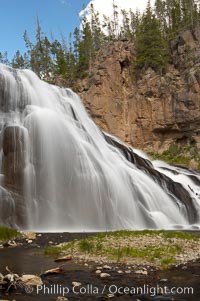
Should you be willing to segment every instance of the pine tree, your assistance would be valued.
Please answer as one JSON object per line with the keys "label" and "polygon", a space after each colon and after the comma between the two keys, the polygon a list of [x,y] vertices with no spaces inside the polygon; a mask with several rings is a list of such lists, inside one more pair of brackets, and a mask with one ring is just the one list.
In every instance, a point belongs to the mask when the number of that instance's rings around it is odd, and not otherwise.
{"label": "pine tree", "polygon": [[112,28],[113,32],[113,36],[114,38],[118,38],[119,36],[119,20],[118,16],[119,17],[118,7],[115,3],[115,0],[113,0],[113,5],[112,3],[113,9],[113,20],[111,20],[112,27],[113,29]]}
{"label": "pine tree", "polygon": [[197,4],[195,0],[181,0],[181,8],[183,15],[183,25],[184,25],[189,28],[193,30],[196,25],[198,20],[198,8]]}
{"label": "pine tree", "polygon": [[64,78],[67,72],[67,68],[66,64],[65,55],[63,48],[61,44],[58,40],[54,40],[51,44],[51,52],[53,56],[54,71],[53,71],[55,75],[60,75]]}
{"label": "pine tree", "polygon": [[91,4],[90,10],[91,20],[90,24],[93,40],[93,46],[96,52],[101,47],[104,42],[105,38],[105,36],[102,31],[100,22],[99,17],[99,13],[97,12],[95,12],[93,4]]}
{"label": "pine tree", "polygon": [[180,0],[173,0],[173,5],[171,9],[171,21],[172,19],[171,30],[174,34],[175,33],[180,29],[181,23],[181,9]]}
{"label": "pine tree", "polygon": [[166,46],[160,30],[159,23],[151,7],[149,2],[145,13],[143,14],[141,22],[136,33],[136,56],[134,64],[135,69],[138,75],[143,68],[150,67],[156,71],[162,72],[166,70],[167,59]]}
{"label": "pine tree", "polygon": [[17,50],[12,60],[11,65],[13,68],[17,68],[20,69],[25,68],[25,63],[24,56],[21,54],[19,50]]}
{"label": "pine tree", "polygon": [[168,24],[167,26],[166,10],[167,12],[166,5],[166,1],[160,0],[156,0],[155,3],[154,8],[155,6],[155,11],[157,18],[158,19],[160,28],[163,34],[165,35],[167,30]]}
{"label": "pine tree", "polygon": [[110,40],[111,41],[116,39],[119,38],[120,34],[120,30],[121,30],[119,26],[119,17],[118,6],[116,5],[114,0],[113,0],[112,4],[112,8],[113,12],[111,18],[108,17],[104,15],[103,18],[104,19],[103,23],[103,27],[107,34],[107,36],[106,40]]}
{"label": "pine tree", "polygon": [[4,53],[0,52],[0,63],[7,65],[10,65],[10,62],[8,58],[8,53],[6,50]]}
{"label": "pine tree", "polygon": [[129,13],[125,10],[122,10],[121,12],[123,20],[122,18],[122,25],[120,29],[120,37],[122,38],[126,38],[131,39],[132,35],[131,29],[130,26],[130,17]]}
{"label": "pine tree", "polygon": [[82,27],[83,25],[82,34],[82,39],[79,41],[78,46],[78,56],[77,71],[79,72],[80,76],[85,76],[89,70],[89,74],[91,71],[92,63],[94,56],[95,52],[93,40],[93,37],[91,29],[89,22],[85,19],[83,20]]}
{"label": "pine tree", "polygon": [[36,19],[36,27],[35,44],[31,42],[27,33],[27,31],[26,30],[24,34],[24,38],[26,45],[28,49],[28,54],[30,58],[30,66],[31,68],[39,77],[44,78],[47,80],[51,80],[50,78],[51,76],[53,64],[51,54],[51,44],[48,39],[43,33],[40,24],[38,16]]}
{"label": "pine tree", "polygon": [[79,51],[79,45],[81,38],[80,29],[77,27],[76,27],[73,34],[74,38],[74,43],[73,41],[74,46],[74,50],[75,60],[78,61]]}

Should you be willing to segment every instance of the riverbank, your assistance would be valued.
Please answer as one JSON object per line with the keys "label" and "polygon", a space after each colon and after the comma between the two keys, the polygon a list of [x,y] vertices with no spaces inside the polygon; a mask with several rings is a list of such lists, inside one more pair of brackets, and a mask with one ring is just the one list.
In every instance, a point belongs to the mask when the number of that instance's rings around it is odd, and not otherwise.
{"label": "riverbank", "polygon": [[[56,234],[31,233],[16,240],[18,246],[14,247],[7,247],[0,250],[0,272],[5,275],[7,266],[14,272],[20,275],[25,274],[34,274],[41,277],[44,286],[38,292],[35,287],[32,292],[27,295],[24,289],[13,289],[7,293],[0,289],[0,300],[33,301],[37,300],[46,301],[67,300],[58,298],[63,296],[63,288],[67,289],[64,298],[70,300],[94,300],[103,301],[112,299],[117,301],[130,300],[174,300],[183,301],[187,300],[196,301],[200,295],[199,276],[200,278],[200,261],[195,259],[188,261],[183,260],[178,263],[173,263],[170,267],[161,268],[154,262],[149,264],[144,261],[132,263],[125,261],[125,257],[120,258],[120,260],[113,260],[99,259],[94,249],[86,255],[75,249],[75,245],[83,241],[95,242],[93,234],[76,234],[62,233]],[[129,248],[131,239],[137,244],[140,249],[147,244],[148,241],[158,245],[165,240],[180,240],[180,237],[172,238],[173,237],[164,238],[162,233],[158,233],[158,241],[154,235],[147,232],[142,241],[139,235],[135,235],[133,240],[129,236]],[[74,251],[70,254],[70,249],[60,254],[54,252],[53,257],[46,256],[43,254],[53,247],[58,248],[65,246],[67,241],[70,245],[75,238]],[[185,242],[184,249],[188,243],[188,249],[195,244],[199,245],[199,238],[192,237],[187,239],[182,237]],[[60,256],[71,255],[71,259],[55,262]],[[60,267],[60,273],[44,273],[47,271]],[[114,239],[110,238],[107,242],[113,249]],[[122,242],[122,237],[115,238],[115,241]],[[187,291],[185,287],[191,288],[194,291]],[[103,241],[106,241],[105,237],[101,233]],[[178,293],[176,289],[182,290],[182,293]],[[171,291],[172,287],[176,290]]]}
{"label": "riverbank", "polygon": [[132,264],[141,265],[150,265],[159,268],[165,268],[173,264],[185,263],[189,261],[200,259],[200,240],[198,235],[194,234],[177,231],[156,231],[146,230],[144,231],[119,231],[97,234],[77,241],[77,239],[67,243],[62,243],[57,246],[47,248],[45,253],[52,256],[65,255],[69,254],[78,260],[87,262],[90,261],[102,263],[105,262],[116,263],[120,263],[128,265]]}

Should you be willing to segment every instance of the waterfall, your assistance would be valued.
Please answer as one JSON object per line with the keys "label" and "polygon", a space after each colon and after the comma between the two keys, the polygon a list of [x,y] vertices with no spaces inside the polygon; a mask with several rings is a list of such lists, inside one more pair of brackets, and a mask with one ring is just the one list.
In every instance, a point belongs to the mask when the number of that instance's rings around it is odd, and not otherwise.
{"label": "waterfall", "polygon": [[[164,175],[161,183],[159,179],[159,173],[148,160],[138,156],[134,151],[113,137],[101,132],[87,113],[79,97],[69,89],[60,88],[41,81],[31,70],[15,70],[0,64],[0,126],[1,134],[0,141],[1,145],[0,158],[1,187],[0,194],[0,224],[27,229],[45,231],[101,231],[121,229],[167,228],[182,227],[187,227],[194,222],[198,222],[199,214],[192,221],[189,215],[190,206],[196,210],[198,204],[194,204],[195,200],[190,194],[191,204],[187,205],[180,197],[170,191],[172,180]],[[133,157],[144,163],[131,162],[129,157]],[[127,148],[127,154],[122,150]],[[156,175],[152,176],[150,170]],[[188,191],[183,189],[189,195]]]}

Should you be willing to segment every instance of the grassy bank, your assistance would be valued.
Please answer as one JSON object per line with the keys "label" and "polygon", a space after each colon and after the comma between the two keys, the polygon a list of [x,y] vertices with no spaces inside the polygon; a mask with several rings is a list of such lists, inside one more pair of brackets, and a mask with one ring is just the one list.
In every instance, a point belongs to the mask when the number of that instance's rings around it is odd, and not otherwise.
{"label": "grassy bank", "polygon": [[121,231],[102,233],[83,239],[77,240],[54,247],[50,247],[45,250],[45,254],[57,257],[58,256],[67,254],[71,254],[76,257],[85,257],[86,260],[97,260],[100,258],[106,261],[111,261],[124,263],[128,262],[137,263],[151,264],[164,267],[177,262],[180,255],[192,248],[197,244],[199,244],[199,239],[196,235],[177,231],[151,231],[148,230],[144,231]]}
{"label": "grassy bank", "polygon": [[6,227],[0,226],[0,242],[4,242],[10,240],[10,239],[14,239],[20,236],[20,233],[15,229],[8,228]]}
{"label": "grassy bank", "polygon": [[160,154],[158,153],[149,152],[148,155],[154,160],[161,160],[173,165],[182,165],[186,167],[190,167],[195,169],[200,170],[200,160],[199,151],[195,145],[193,145],[182,147],[175,145],[171,145],[169,149],[165,151]]}

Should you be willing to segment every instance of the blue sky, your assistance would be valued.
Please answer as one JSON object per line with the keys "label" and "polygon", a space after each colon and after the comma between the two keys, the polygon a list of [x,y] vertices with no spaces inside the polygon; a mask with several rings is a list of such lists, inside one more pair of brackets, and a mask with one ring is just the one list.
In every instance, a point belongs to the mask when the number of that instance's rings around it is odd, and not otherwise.
{"label": "blue sky", "polygon": [[[31,40],[34,40],[36,25],[36,16],[38,15],[42,29],[47,35],[49,38],[52,34],[54,39],[61,40],[61,33],[68,41],[69,33],[74,31],[75,27],[80,25],[79,13],[85,8],[86,15],[88,12],[88,8],[92,2],[94,9],[100,12],[100,16],[106,15],[111,17],[113,12],[113,0],[0,0],[0,51],[3,52],[8,51],[8,56],[10,60],[18,49],[23,53],[26,51],[25,43],[23,37],[24,32],[26,29]],[[146,6],[147,0],[114,0],[119,9],[128,9],[130,8],[134,10],[138,9],[142,11]],[[154,0],[149,1],[154,2]]]}
{"label": "blue sky", "polygon": [[35,31],[36,15],[38,15],[41,22],[41,26],[44,32],[50,37],[52,32],[55,38],[59,38],[60,40],[61,32],[67,39],[70,32],[73,31],[76,26],[79,26],[79,20],[78,13],[88,4],[89,0],[0,0],[0,51],[8,51],[9,58],[13,56],[17,49],[21,50],[23,52],[26,50],[23,38],[23,34],[26,28],[31,39],[34,37]]}

